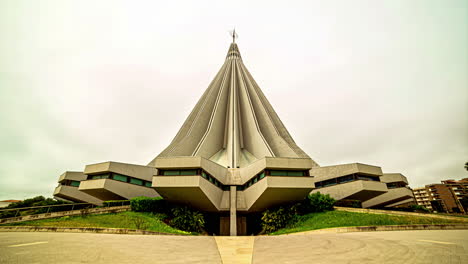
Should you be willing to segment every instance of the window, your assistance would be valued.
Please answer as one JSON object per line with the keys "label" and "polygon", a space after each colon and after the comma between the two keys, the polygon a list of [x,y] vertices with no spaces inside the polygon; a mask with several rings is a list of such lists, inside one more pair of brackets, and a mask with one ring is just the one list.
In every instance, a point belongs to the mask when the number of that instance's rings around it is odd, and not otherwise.
{"label": "window", "polygon": [[152,187],[152,182],[145,181],[145,186],[148,187]]}
{"label": "window", "polygon": [[128,177],[120,174],[113,174],[113,179],[115,180],[124,182],[128,182]]}
{"label": "window", "polygon": [[304,176],[304,175],[303,171],[287,171],[287,175],[290,176]]}
{"label": "window", "polygon": [[170,170],[166,171],[163,171],[163,175],[166,176],[173,176],[180,175],[180,171],[176,170]]}
{"label": "window", "polygon": [[70,186],[77,187],[81,184],[80,183],[79,181],[71,181],[70,184]]}
{"label": "window", "polygon": [[263,172],[259,174],[259,178],[262,179],[265,177],[265,172]]}
{"label": "window", "polygon": [[95,179],[107,179],[109,178],[109,174],[100,174],[98,175],[90,175],[89,174],[88,179],[94,180]]}
{"label": "window", "polygon": [[370,176],[358,174],[357,177],[358,180],[362,180],[375,181],[379,181],[379,177],[374,176]]}
{"label": "window", "polygon": [[194,175],[198,175],[198,171],[195,169],[191,169],[193,170],[164,170],[162,174],[162,175],[167,176],[180,176],[178,175],[185,176]]}
{"label": "window", "polygon": [[276,170],[271,170],[269,171],[271,176],[306,176],[305,171],[294,171]]}
{"label": "window", "polygon": [[323,187],[332,186],[338,184],[337,181],[337,179],[329,179],[331,180],[326,180],[322,182]]}
{"label": "window", "polygon": [[346,175],[348,176],[339,177],[338,179],[338,183],[343,183],[350,182],[354,180],[354,175]]}
{"label": "window", "polygon": [[283,171],[271,170],[270,173],[271,176],[287,176],[287,172],[285,171]]}
{"label": "window", "polygon": [[180,175],[197,175],[197,170],[181,170],[180,173]]}
{"label": "window", "polygon": [[131,178],[130,181],[131,184],[142,185],[143,185],[143,181],[139,179],[133,178]]}

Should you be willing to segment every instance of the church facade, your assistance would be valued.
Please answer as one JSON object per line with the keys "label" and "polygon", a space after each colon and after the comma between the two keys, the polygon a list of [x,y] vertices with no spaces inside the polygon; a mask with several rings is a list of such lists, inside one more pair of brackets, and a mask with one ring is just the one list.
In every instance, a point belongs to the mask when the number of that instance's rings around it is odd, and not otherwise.
{"label": "church facade", "polygon": [[164,150],[146,166],[113,162],[109,162],[87,165],[83,172],[66,172],[59,177],[59,185],[53,194],[57,197],[73,201],[99,204],[106,200],[128,199],[139,196],[157,197],[161,196],[170,201],[186,204],[198,210],[218,215],[220,225],[219,234],[226,235],[246,234],[246,216],[252,213],[260,212],[273,206],[303,199],[311,192],[327,193],[336,199],[353,199],[362,201],[363,207],[391,206],[405,200],[413,198],[406,177],[400,174],[384,174],[380,167],[356,163],[322,167],[313,160],[296,144],[256,82],[243,63],[237,44],[233,40],[224,63],[168,147]]}

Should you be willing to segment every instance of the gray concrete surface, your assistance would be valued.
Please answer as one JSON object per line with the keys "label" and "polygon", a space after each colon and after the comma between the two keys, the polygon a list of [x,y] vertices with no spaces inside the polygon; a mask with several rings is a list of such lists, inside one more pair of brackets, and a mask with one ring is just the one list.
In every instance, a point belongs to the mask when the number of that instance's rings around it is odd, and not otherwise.
{"label": "gray concrete surface", "polygon": [[460,263],[468,263],[468,230],[463,230],[439,231],[402,231],[326,234],[284,236],[257,237],[254,244],[253,263],[371,263]]}
{"label": "gray concrete surface", "polygon": [[[255,237],[253,243],[247,243],[243,240],[253,237],[226,237],[230,240],[237,239],[240,243],[233,241],[215,241],[215,237],[161,236],[92,234],[56,233],[4,233],[0,232],[0,263],[224,263],[249,263],[248,252],[254,252],[250,260],[255,263],[396,263],[468,263],[468,230],[442,230],[440,231],[393,231],[381,232],[308,234],[300,235],[265,236]],[[219,252],[223,252],[222,260]]]}
{"label": "gray concrete surface", "polygon": [[6,233],[0,233],[0,263],[117,263],[221,263],[221,259],[213,237],[154,236],[134,235],[92,234],[58,233]]}

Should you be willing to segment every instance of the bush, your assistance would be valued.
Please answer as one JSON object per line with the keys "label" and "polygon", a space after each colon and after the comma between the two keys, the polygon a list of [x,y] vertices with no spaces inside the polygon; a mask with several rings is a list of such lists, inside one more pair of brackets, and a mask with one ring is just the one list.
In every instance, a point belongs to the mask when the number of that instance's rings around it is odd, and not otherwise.
{"label": "bush", "polygon": [[300,214],[306,214],[310,213],[328,211],[333,210],[333,207],[335,203],[335,199],[334,199],[327,194],[326,195],[322,194],[319,192],[311,194],[304,200],[297,205],[299,215]]}
{"label": "bush", "polygon": [[327,194],[325,195],[318,192],[310,195],[302,201],[293,205],[287,205],[269,209],[263,212],[261,219],[263,232],[268,233],[273,232],[281,228],[283,228],[293,224],[299,219],[298,215],[301,215],[332,210],[335,202],[335,200]]}
{"label": "bush", "polygon": [[171,213],[173,217],[171,221],[170,220],[170,225],[181,230],[191,232],[202,232],[205,224],[205,222],[203,214],[197,211],[192,210],[186,206],[177,206],[171,209]]}
{"label": "bush", "polygon": [[419,205],[410,205],[409,208],[414,212],[426,213],[430,213],[430,210],[427,208],[423,206]]}
{"label": "bush", "polygon": [[170,213],[170,207],[168,203],[163,198],[159,197],[149,198],[151,197],[146,197],[140,196],[142,197],[136,197],[131,199],[130,202],[131,211],[142,212],[164,213]]}
{"label": "bush", "polygon": [[261,218],[262,222],[262,226],[263,232],[269,233],[285,227],[290,223],[294,221],[296,214],[296,206],[286,207],[281,206],[276,208],[265,210]]}

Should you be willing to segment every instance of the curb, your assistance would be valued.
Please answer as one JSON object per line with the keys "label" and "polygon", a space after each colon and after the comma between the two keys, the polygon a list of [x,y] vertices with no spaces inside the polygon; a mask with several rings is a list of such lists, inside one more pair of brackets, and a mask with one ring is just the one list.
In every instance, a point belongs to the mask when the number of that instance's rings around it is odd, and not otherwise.
{"label": "curb", "polygon": [[451,220],[456,220],[460,222],[468,222],[468,218],[462,217],[444,215],[440,215],[429,213],[422,213],[408,212],[398,211],[384,210],[374,209],[360,208],[340,207],[336,207],[335,205],[334,209],[337,211],[355,212],[358,213],[381,214],[389,215],[406,216],[413,216],[420,217],[433,218]]}
{"label": "curb", "polygon": [[72,228],[62,227],[51,227],[29,226],[0,226],[0,232],[50,232],[73,233],[89,233],[112,234],[119,234],[142,235],[156,235],[179,236],[185,236],[182,234],[176,234],[159,232],[140,230],[129,229],[111,228],[82,228],[76,227]]}
{"label": "curb", "polygon": [[468,230],[468,224],[435,224],[433,225],[421,224],[418,225],[398,225],[376,226],[368,226],[346,227],[342,227],[330,228],[315,230],[294,233],[286,234],[274,235],[272,236],[295,235],[306,235],[310,234],[331,233],[339,233],[362,232],[387,231],[400,231],[423,230]]}

